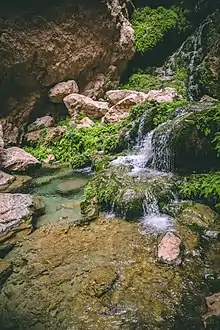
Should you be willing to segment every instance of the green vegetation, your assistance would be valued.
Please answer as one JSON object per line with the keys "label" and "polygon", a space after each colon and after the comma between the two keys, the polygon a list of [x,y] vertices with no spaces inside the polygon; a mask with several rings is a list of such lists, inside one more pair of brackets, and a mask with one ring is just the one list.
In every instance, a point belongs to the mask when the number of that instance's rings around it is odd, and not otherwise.
{"label": "green vegetation", "polygon": [[51,141],[47,143],[43,138],[36,146],[31,145],[24,148],[25,150],[33,155],[41,161],[45,160],[49,154],[53,154],[57,161],[64,163],[71,163],[74,168],[79,168],[84,166],[91,165],[91,162],[94,155],[100,152],[106,154],[113,154],[122,151],[126,147],[122,129],[124,123],[116,124],[104,124],[96,123],[92,129],[88,128],[76,129],[72,126],[67,126],[67,132],[64,136]]}
{"label": "green vegetation", "polygon": [[179,191],[180,197],[185,199],[200,200],[209,205],[213,206],[216,210],[220,212],[220,172],[214,172],[216,173],[200,174],[196,174],[185,177],[183,181],[179,187]]}
{"label": "green vegetation", "polygon": [[132,25],[134,29],[135,35],[135,39],[136,47],[137,51],[143,53],[153,48],[158,42],[162,40],[165,34],[169,31],[173,29],[178,29],[178,16],[176,12],[171,9],[167,9],[161,6],[156,9],[153,9],[149,7],[143,7],[145,8],[135,10],[132,20]]}

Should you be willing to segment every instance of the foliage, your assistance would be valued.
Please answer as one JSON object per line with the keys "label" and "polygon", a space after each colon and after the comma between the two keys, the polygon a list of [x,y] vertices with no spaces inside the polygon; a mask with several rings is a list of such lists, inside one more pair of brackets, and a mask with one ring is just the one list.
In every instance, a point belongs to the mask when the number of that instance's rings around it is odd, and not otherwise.
{"label": "foliage", "polygon": [[206,203],[210,205],[215,207],[216,209],[220,211],[220,172],[214,172],[216,173],[200,174],[196,174],[189,176],[185,177],[183,181],[179,187],[179,191],[180,197],[186,199],[201,200]]}
{"label": "foliage", "polygon": [[122,89],[134,90],[139,91],[148,92],[152,89],[160,89],[162,86],[162,80],[158,77],[154,75],[146,73],[140,72],[133,74],[129,79],[128,83],[123,86],[122,85]]}
{"label": "foliage", "polygon": [[199,116],[196,124],[198,129],[203,132],[206,136],[210,136],[212,138],[212,142],[217,153],[219,157],[220,155],[220,108],[220,104],[219,102],[216,106],[212,107],[209,111],[203,112],[202,111],[201,116]]}
{"label": "foliage", "polygon": [[153,9],[149,7],[143,7],[145,8],[135,10],[132,20],[132,24],[135,34],[135,39],[136,47],[137,51],[143,53],[148,51],[152,49],[158,42],[162,40],[164,36],[168,31],[173,29],[178,28],[178,16],[176,12],[171,9],[167,9],[161,6],[159,8]]}
{"label": "foliage", "polygon": [[25,150],[33,155],[42,162],[49,154],[53,154],[57,161],[64,163],[72,163],[74,168],[79,168],[90,164],[94,153],[115,154],[113,153],[119,152],[125,148],[121,130],[123,126],[123,122],[119,124],[102,124],[98,123],[94,125],[92,129],[88,128],[77,129],[72,126],[67,126],[67,133],[62,137],[47,143],[43,139],[35,146],[31,145],[26,147]]}

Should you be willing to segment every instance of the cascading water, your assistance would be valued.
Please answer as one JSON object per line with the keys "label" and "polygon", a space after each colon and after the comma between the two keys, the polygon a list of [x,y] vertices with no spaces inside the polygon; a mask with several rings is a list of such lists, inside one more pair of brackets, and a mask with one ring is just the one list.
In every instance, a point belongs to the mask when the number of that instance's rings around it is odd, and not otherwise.
{"label": "cascading water", "polygon": [[197,76],[199,67],[204,57],[203,41],[203,35],[206,27],[212,24],[215,16],[218,12],[218,10],[212,14],[207,17],[200,25],[194,33],[186,39],[186,40],[179,49],[179,50],[172,55],[169,59],[165,66],[165,77],[168,77],[173,70],[175,70],[176,64],[180,60],[182,64],[188,69],[188,96],[191,101],[199,99],[200,94]]}
{"label": "cascading water", "polygon": [[[168,120],[160,125],[150,132],[144,135],[144,121],[146,117],[146,114],[143,115],[139,123],[137,142],[136,146],[125,156],[121,156],[111,162],[111,166],[130,166],[131,168],[129,175],[133,175],[136,180],[142,180],[142,175],[146,175],[151,178],[172,177],[173,165],[173,157],[170,146],[170,138],[173,131],[180,123],[183,119],[193,112],[203,110],[204,104],[200,106],[181,107],[177,108],[174,114],[174,118]],[[162,231],[171,228],[173,222],[172,218],[165,214],[160,213],[158,202],[154,195],[147,196],[143,203],[143,218],[141,219],[144,227],[154,231]],[[176,202],[176,196],[173,194],[172,202]]]}

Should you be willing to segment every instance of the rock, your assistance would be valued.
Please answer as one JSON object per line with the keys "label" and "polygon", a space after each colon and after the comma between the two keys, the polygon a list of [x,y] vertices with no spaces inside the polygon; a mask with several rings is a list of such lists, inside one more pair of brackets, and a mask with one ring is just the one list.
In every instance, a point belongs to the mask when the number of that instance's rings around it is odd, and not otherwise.
{"label": "rock", "polygon": [[[14,248],[6,257],[7,261],[13,265],[14,271],[5,283],[0,293],[1,329],[7,329],[9,318],[11,330],[19,324],[20,328],[26,330],[32,329],[37,324],[42,323],[45,329],[118,329],[201,329],[201,316],[204,304],[204,264],[208,265],[207,246],[203,251],[202,259],[196,258],[191,253],[182,267],[163,267],[155,261],[155,246],[157,242],[156,235],[140,235],[140,224],[117,219],[105,220],[103,217],[87,226],[73,226],[69,224],[44,226],[33,232],[27,239],[22,242],[22,246]],[[195,250],[194,245],[189,252]]]}
{"label": "rock", "polygon": [[26,142],[29,144],[34,145],[38,143],[40,141],[44,140],[44,142],[49,143],[55,139],[58,139],[62,137],[67,131],[67,127],[65,126],[57,126],[55,127],[47,128],[45,133],[45,130],[40,130],[31,132],[26,134]]}
{"label": "rock", "polygon": [[[118,102],[118,103],[111,107],[104,117],[102,121],[110,123],[119,122],[129,116],[129,112],[131,107],[135,105],[142,104],[147,100],[147,94],[140,92],[124,91],[116,91],[115,95],[113,92],[115,91],[111,91],[112,93],[110,97],[115,101],[120,99],[120,97],[125,96],[127,96]],[[118,95],[117,97],[117,92],[119,92]]]}
{"label": "rock", "polygon": [[50,116],[46,116],[38,118],[37,118],[35,122],[33,122],[30,126],[29,124],[28,131],[29,132],[35,131],[45,128],[52,127],[54,124],[54,119]]}
{"label": "rock", "polygon": [[214,294],[208,297],[206,297],[206,303],[208,310],[206,314],[204,316],[203,314],[204,325],[205,323],[205,328],[212,329],[219,329],[220,321],[220,293],[214,293]]}
{"label": "rock", "polygon": [[148,93],[146,95],[146,101],[155,101],[159,103],[164,102],[172,102],[176,100],[180,100],[182,98],[177,92],[175,88],[165,87],[167,88],[165,88],[161,90],[152,90]]}
{"label": "rock", "polygon": [[169,265],[179,265],[181,262],[181,258],[180,253],[181,255],[181,248],[180,250],[181,244],[181,240],[178,236],[171,232],[167,232],[163,237],[158,245],[158,250],[157,254],[158,258],[158,261]]}
{"label": "rock", "polygon": [[[4,8],[1,12],[0,18],[4,20],[4,27],[0,27],[0,32],[4,46],[0,51],[0,56],[3,60],[0,67],[2,73],[1,88],[1,103],[0,118],[4,123],[5,140],[6,144],[13,139],[15,146],[20,141],[27,123],[37,114],[46,115],[48,110],[47,104],[48,100],[44,97],[50,88],[59,82],[66,81],[72,77],[76,77],[81,93],[90,84],[90,88],[101,89],[100,93],[95,91],[102,98],[107,89],[112,89],[119,80],[120,75],[134,54],[134,34],[130,24],[123,14],[122,4],[126,0],[103,1],[97,0],[92,7],[87,0],[75,0],[74,3],[70,1],[54,3],[50,2],[45,4],[44,9],[39,2],[32,2],[31,7],[24,1],[19,8],[15,7],[13,13]],[[31,17],[27,26],[26,22],[26,15],[31,11]],[[98,82],[102,76],[106,77],[104,84]],[[17,23],[13,25],[15,14]],[[36,101],[40,98],[40,102]]]}
{"label": "rock", "polygon": [[14,175],[15,180],[5,189],[4,188],[3,192],[8,193],[12,193],[17,192],[24,189],[30,182],[33,179],[29,176],[25,175]]}
{"label": "rock", "polygon": [[84,179],[76,178],[72,179],[64,180],[58,185],[57,192],[60,193],[62,195],[68,195],[79,192],[82,188],[86,186],[88,180]]}
{"label": "rock", "polygon": [[12,148],[5,149],[2,154],[2,168],[9,171],[13,171],[17,172],[21,171],[25,171],[31,168],[36,168],[41,166],[41,163],[34,157],[25,151],[17,147],[10,147]]}
{"label": "rock", "polygon": [[4,148],[3,132],[3,131],[1,123],[0,126],[0,154]]}
{"label": "rock", "polygon": [[79,93],[79,88],[77,84],[74,80],[67,80],[69,81],[59,83],[49,90],[49,98],[51,102],[56,103],[62,103],[64,98],[70,94],[75,93]]}
{"label": "rock", "polygon": [[55,161],[56,158],[55,157],[53,154],[49,154],[48,156],[44,161],[44,163],[49,164]]}
{"label": "rock", "polygon": [[84,128],[92,128],[94,125],[94,123],[90,118],[86,117],[81,120],[80,121],[77,125],[76,127],[77,129]]}
{"label": "rock", "polygon": [[106,92],[106,97],[108,101],[111,105],[115,105],[119,103],[121,101],[127,98],[127,97],[131,97],[131,101],[133,98],[133,101],[138,102],[139,99],[141,103],[142,102],[145,100],[147,94],[146,93],[129,90],[110,90]]}
{"label": "rock", "polygon": [[83,95],[77,94],[71,94],[63,99],[64,103],[71,117],[74,119],[76,118],[77,114],[83,114],[90,117],[94,119],[99,119],[103,117],[109,109],[108,103],[106,102],[93,101],[92,99]]}
{"label": "rock", "polygon": [[28,195],[22,194],[14,194],[2,193],[0,196],[0,239],[5,237],[9,237],[22,230],[31,230],[34,224],[33,222],[36,216],[44,213],[44,204],[40,198],[35,196]]}
{"label": "rock", "polygon": [[15,176],[5,173],[4,172],[0,170],[0,192],[3,191],[10,186],[13,181],[15,180]]}
{"label": "rock", "polygon": [[8,262],[2,259],[0,259],[0,287],[4,284],[7,279],[12,273],[12,265]]}

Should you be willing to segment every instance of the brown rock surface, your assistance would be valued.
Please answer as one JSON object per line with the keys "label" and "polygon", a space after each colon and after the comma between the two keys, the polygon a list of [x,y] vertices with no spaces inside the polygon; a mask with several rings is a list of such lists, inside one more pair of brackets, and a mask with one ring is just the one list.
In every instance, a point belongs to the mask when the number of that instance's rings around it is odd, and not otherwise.
{"label": "brown rock surface", "polygon": [[[43,6],[41,1],[30,2],[22,1],[12,7],[5,1],[1,9],[0,18],[4,23],[0,28],[0,41],[2,46],[0,52],[1,62],[0,66],[1,84],[0,92],[1,104],[0,115],[5,135],[5,144],[15,144],[19,142],[23,132],[24,125],[39,116],[47,114],[49,104],[47,96],[50,88],[57,83],[77,78],[81,94],[91,81],[92,85],[98,81],[99,74],[106,77],[104,85],[88,87],[94,89],[101,88],[103,92],[118,80],[128,61],[134,55],[134,40],[133,31],[130,24],[123,15],[121,6],[125,1],[114,0],[113,1],[66,0],[45,2]],[[115,67],[115,73],[111,75],[112,67]]]}
{"label": "brown rock surface", "polygon": [[47,143],[55,139],[57,139],[61,137],[66,133],[67,129],[67,127],[65,126],[58,126],[54,127],[51,127],[46,129],[46,133],[45,130],[39,130],[28,133],[27,133],[25,137],[28,144],[36,144],[40,141],[44,140]]}
{"label": "brown rock surface", "polygon": [[28,130],[29,132],[34,131],[35,131],[45,128],[52,127],[54,124],[54,119],[50,116],[45,116],[43,117],[37,118],[35,122],[33,122],[30,126],[29,124]]}
{"label": "brown rock surface", "polygon": [[15,233],[22,230],[31,230],[33,227],[33,221],[36,216],[44,212],[44,204],[40,198],[29,195],[21,194],[15,194],[1,193],[0,196],[0,240],[2,240],[6,237],[10,237]]}
{"label": "brown rock surface", "polygon": [[49,95],[48,95],[51,102],[56,103],[62,103],[64,98],[70,94],[79,92],[79,88],[77,84],[74,80],[70,80],[68,81],[59,83],[49,90]]}
{"label": "brown rock surface", "polygon": [[40,167],[41,163],[34,157],[25,151],[17,147],[10,147],[12,148],[4,149],[4,150],[2,154],[2,168],[9,171],[14,171],[16,172],[29,170],[27,169],[31,168]]}
{"label": "brown rock surface", "polygon": [[15,179],[16,178],[12,175],[6,173],[0,170],[0,192],[4,190],[10,186],[13,182]]}
{"label": "brown rock surface", "polygon": [[77,114],[83,114],[92,118],[93,119],[99,119],[103,117],[109,109],[109,106],[107,102],[97,101],[95,101],[88,97],[83,95],[77,94],[71,94],[66,97],[63,100],[66,107],[69,113],[69,114],[73,119],[76,118]]}

